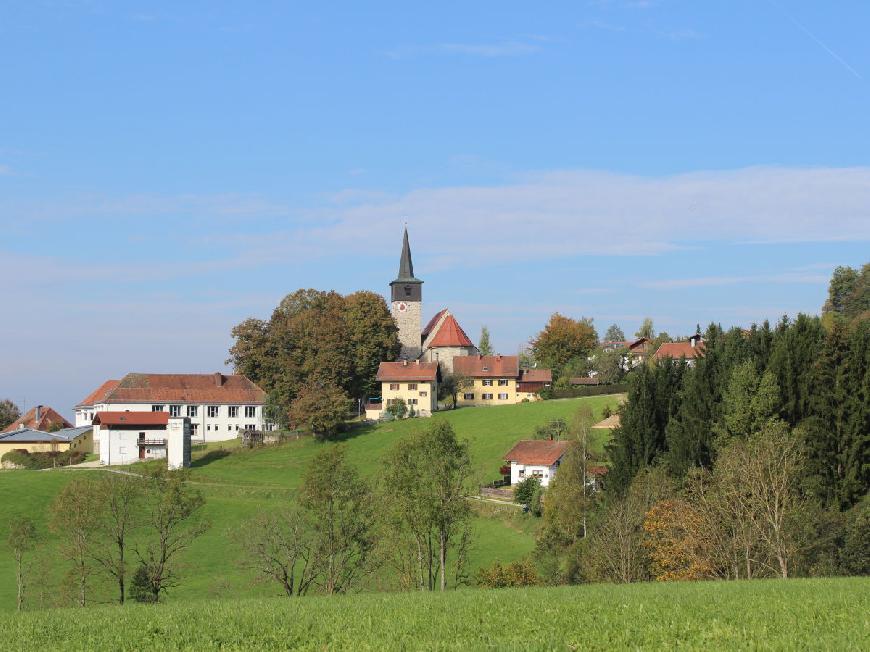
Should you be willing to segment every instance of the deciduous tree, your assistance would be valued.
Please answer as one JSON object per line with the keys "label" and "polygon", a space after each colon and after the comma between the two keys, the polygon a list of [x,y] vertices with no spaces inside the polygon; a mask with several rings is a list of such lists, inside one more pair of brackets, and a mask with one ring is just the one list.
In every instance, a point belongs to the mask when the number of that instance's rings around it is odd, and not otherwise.
{"label": "deciduous tree", "polygon": [[0,400],[0,431],[16,421],[21,416],[21,412],[17,405],[8,399]]}
{"label": "deciduous tree", "polygon": [[335,435],[344,421],[348,418],[350,407],[350,400],[341,388],[333,386],[311,386],[303,389],[292,403],[289,413],[290,423],[295,427],[306,427],[319,439],[329,439]]}
{"label": "deciduous tree", "polygon": [[178,557],[198,537],[208,529],[209,523],[201,518],[201,511],[206,501],[199,491],[190,487],[187,481],[188,474],[185,470],[169,471],[161,469],[148,479],[148,493],[146,499],[146,541],[134,548],[140,564],[139,572],[143,573],[152,602],[158,602],[163,594],[178,582],[179,576],[177,568]]}
{"label": "deciduous tree", "polygon": [[330,446],[316,455],[306,471],[299,493],[299,505],[305,516],[305,525],[311,546],[309,562],[312,566],[313,580],[326,594],[342,593],[353,589],[367,570],[373,545],[373,506],[371,492],[354,467],[347,463],[343,446]]}
{"label": "deciduous tree", "polygon": [[25,599],[26,579],[25,575],[26,571],[25,555],[35,548],[38,538],[35,523],[29,517],[17,516],[9,520],[9,534],[7,540],[8,545],[12,552],[15,560],[17,590],[16,609],[21,612]]}
{"label": "deciduous tree", "polygon": [[565,365],[573,359],[587,356],[594,350],[599,340],[591,319],[583,318],[577,320],[564,316],[558,313],[554,313],[544,328],[531,343],[531,347],[536,360],[544,367],[552,369],[555,380],[560,376]]}
{"label": "deciduous tree", "polygon": [[604,341],[625,341],[625,335],[622,329],[618,325],[614,323],[609,326],[604,336]]}
{"label": "deciduous tree", "polygon": [[74,579],[77,589],[79,606],[86,607],[89,581],[95,570],[92,553],[98,532],[99,518],[99,491],[98,484],[93,478],[77,478],[66,484],[56,497],[51,505],[49,519],[49,527],[59,537],[59,551],[71,564],[70,577]]}

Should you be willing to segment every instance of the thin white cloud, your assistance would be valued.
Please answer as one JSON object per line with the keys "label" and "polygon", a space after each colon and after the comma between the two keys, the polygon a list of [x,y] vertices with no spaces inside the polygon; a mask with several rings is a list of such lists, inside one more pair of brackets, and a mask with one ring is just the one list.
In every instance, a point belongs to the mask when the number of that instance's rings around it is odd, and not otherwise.
{"label": "thin white cloud", "polygon": [[716,287],[746,284],[799,284],[824,285],[828,283],[830,276],[822,274],[814,274],[803,272],[788,272],[780,274],[741,275],[727,276],[706,276],[648,281],[641,282],[640,287],[663,290],[703,287]]}
{"label": "thin white cloud", "polygon": [[505,41],[494,43],[442,43],[437,48],[444,53],[477,56],[489,58],[500,57],[511,57],[536,53],[540,48],[539,44],[520,41]]}

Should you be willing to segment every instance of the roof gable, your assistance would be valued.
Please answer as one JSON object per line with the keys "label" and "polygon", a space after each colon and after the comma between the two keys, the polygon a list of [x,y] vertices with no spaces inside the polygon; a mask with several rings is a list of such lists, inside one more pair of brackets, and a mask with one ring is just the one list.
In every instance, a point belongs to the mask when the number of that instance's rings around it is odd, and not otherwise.
{"label": "roof gable", "polygon": [[[17,419],[3,430],[3,432],[11,432],[25,428],[40,431],[49,431],[53,429],[72,427],[71,423],[67,421],[64,417],[52,408],[48,406],[34,406],[23,415]],[[38,420],[36,413],[38,409],[39,416]]]}
{"label": "roof gable", "polygon": [[457,321],[451,314],[447,314],[437,329],[437,331],[428,344],[429,348],[440,347],[474,347],[474,345]]}
{"label": "roof gable", "polygon": [[95,390],[81,401],[76,407],[89,407],[101,402],[105,397],[109,393],[117,387],[121,380],[107,380]]}

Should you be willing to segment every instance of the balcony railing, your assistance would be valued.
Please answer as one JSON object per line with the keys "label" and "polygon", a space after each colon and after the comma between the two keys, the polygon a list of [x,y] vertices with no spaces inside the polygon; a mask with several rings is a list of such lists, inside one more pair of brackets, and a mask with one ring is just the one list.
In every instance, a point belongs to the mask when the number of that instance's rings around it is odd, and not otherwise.
{"label": "balcony railing", "polygon": [[136,443],[140,446],[167,446],[167,439],[139,439]]}

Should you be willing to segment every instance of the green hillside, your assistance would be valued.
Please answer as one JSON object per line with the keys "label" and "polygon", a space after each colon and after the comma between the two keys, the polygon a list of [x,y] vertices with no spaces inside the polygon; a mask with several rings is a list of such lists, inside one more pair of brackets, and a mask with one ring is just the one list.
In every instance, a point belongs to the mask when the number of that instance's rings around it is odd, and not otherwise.
{"label": "green hillside", "polygon": [[701,650],[742,649],[792,650],[796,649],[865,650],[870,646],[870,580],[864,578],[616,585],[500,590],[464,590],[442,594],[373,594],[295,599],[231,600],[151,606],[102,607],[90,609],[85,616],[75,609],[0,615],[0,637],[6,650],[58,649],[99,650],[247,650],[337,650],[478,650],[482,649],[531,650],[692,649]]}
{"label": "green hillside", "polygon": [[[278,594],[270,584],[253,583],[251,575],[237,568],[238,553],[229,542],[227,533],[258,511],[291,501],[306,466],[321,447],[333,445],[304,438],[284,444],[251,451],[238,450],[234,444],[215,445],[196,453],[190,475],[206,498],[205,514],[213,526],[185,553],[182,584],[168,594],[168,602],[200,598],[269,596]],[[616,407],[619,396],[600,396],[591,398],[538,402],[491,408],[468,408],[440,413],[432,418],[450,420],[460,438],[469,440],[476,481],[483,483],[496,479],[505,454],[518,439],[530,436],[535,427],[553,418],[570,418],[582,404],[590,406],[597,418],[605,406]],[[99,470],[61,470],[53,471],[0,471],[0,490],[6,498],[0,511],[4,523],[14,514],[26,514],[35,519],[46,542],[39,560],[51,583],[60,584],[62,568],[54,554],[45,520],[47,508],[57,491],[77,473],[103,473]],[[513,508],[482,505],[474,522],[475,541],[468,560],[472,569],[498,561],[511,561],[532,551],[535,520]],[[381,458],[399,438],[430,423],[430,419],[417,419],[355,428],[342,443],[347,447],[348,459],[373,481],[377,475]],[[0,547],[0,610],[13,608],[15,591],[13,563],[10,554],[5,546]],[[607,433],[603,432],[596,444],[600,448]]]}

